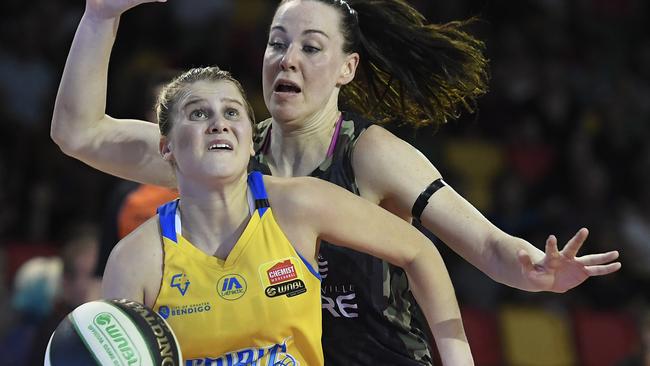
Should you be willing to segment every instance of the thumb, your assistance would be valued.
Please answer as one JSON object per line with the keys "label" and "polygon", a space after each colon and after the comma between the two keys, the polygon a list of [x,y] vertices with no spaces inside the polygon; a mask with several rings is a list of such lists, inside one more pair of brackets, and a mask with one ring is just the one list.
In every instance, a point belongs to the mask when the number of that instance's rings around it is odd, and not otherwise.
{"label": "thumb", "polygon": [[534,271],[534,265],[530,256],[527,251],[523,250],[525,249],[520,249],[517,253],[517,258],[522,267],[523,274],[524,273],[528,274]]}

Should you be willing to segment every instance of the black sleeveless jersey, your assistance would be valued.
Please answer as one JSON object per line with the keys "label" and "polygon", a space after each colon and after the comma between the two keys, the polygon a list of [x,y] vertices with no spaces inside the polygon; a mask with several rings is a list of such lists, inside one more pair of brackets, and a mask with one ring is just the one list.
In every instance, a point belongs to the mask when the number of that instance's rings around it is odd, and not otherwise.
{"label": "black sleeveless jersey", "polygon": [[[428,325],[409,288],[407,277],[402,269],[374,257],[322,241],[318,259],[320,273],[322,278],[323,344],[326,365],[346,366],[431,365],[432,361],[429,349]],[[356,115],[344,111],[334,151],[309,175],[331,182],[359,195],[352,167],[352,155],[356,141],[372,123]],[[270,174],[265,157],[270,137],[271,119],[259,123],[255,141],[257,154],[253,163],[255,168]]]}

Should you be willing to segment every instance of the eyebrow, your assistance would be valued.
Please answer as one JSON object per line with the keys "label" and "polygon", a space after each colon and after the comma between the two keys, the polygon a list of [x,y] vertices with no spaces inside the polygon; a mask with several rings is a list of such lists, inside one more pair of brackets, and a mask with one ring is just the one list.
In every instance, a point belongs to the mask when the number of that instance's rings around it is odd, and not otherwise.
{"label": "eyebrow", "polygon": [[237,99],[229,98],[222,98],[221,101],[224,102],[229,102],[237,104],[241,106],[242,107],[244,107],[243,103]]}
{"label": "eyebrow", "polygon": [[201,98],[192,98],[182,105],[182,109],[184,110],[191,106],[195,104],[199,104],[203,102],[205,102],[205,100]]}
{"label": "eyebrow", "polygon": [[[330,38],[326,33],[320,30],[316,29],[307,29],[302,32],[303,35],[308,34],[314,34],[312,33],[320,34],[327,38]],[[271,27],[271,31],[276,30],[286,33],[287,33],[286,29],[282,26],[278,25]]]}

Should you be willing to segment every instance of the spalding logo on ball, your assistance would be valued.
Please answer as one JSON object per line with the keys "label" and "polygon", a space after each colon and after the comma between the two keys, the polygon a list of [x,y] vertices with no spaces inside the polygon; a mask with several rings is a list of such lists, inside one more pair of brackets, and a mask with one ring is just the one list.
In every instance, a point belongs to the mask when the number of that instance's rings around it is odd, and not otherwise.
{"label": "spalding logo on ball", "polygon": [[176,338],[164,319],[147,307],[138,302],[122,299],[120,300],[99,300],[86,303],[73,310],[58,326],[50,338],[45,355],[45,366],[117,365],[132,366],[182,366],[181,351]]}

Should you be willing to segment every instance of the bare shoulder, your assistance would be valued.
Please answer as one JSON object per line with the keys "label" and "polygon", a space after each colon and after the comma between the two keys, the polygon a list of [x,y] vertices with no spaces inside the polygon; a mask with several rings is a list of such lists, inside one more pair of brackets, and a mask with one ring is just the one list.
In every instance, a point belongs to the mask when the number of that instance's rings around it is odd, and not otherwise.
{"label": "bare shoulder", "polygon": [[369,155],[371,157],[376,154],[380,154],[380,156],[374,156],[373,161],[379,159],[390,158],[395,149],[412,149],[416,151],[418,150],[386,129],[377,125],[372,125],[363,133],[359,137],[356,143],[354,154],[355,158],[365,158]]}
{"label": "bare shoulder", "polygon": [[143,302],[150,306],[158,291],[162,274],[162,265],[163,261],[162,244],[157,215],[144,223],[123,239],[115,246],[109,257],[103,279],[103,296],[107,298],[127,298]]}
{"label": "bare shoulder", "polygon": [[416,148],[384,128],[380,126],[373,125],[366,130],[359,138],[355,146],[353,157],[353,163],[356,167],[363,168],[367,166],[372,167],[389,167],[393,169],[400,169],[407,168],[414,164],[424,164],[434,168],[427,158]]}
{"label": "bare shoulder", "polygon": [[110,257],[121,264],[128,265],[150,261],[154,257],[156,253],[161,257],[161,239],[157,215],[147,221],[121,240],[120,240],[111,253]]}
{"label": "bare shoulder", "polygon": [[362,197],[376,203],[380,203],[391,211],[401,216],[408,215],[410,207],[419,193],[433,180],[440,177],[440,173],[422,153],[410,144],[380,126],[371,126],[358,140],[353,153],[352,162],[356,180]]}
{"label": "bare shoulder", "polygon": [[309,199],[315,194],[327,188],[330,184],[320,179],[312,177],[294,177],[288,178],[280,177],[264,176],[264,184],[275,212],[279,209],[299,209],[304,206],[309,204]]}
{"label": "bare shoulder", "polygon": [[280,221],[294,225],[312,226],[319,221],[325,210],[333,206],[337,206],[338,202],[356,198],[353,194],[340,187],[321,179],[310,177],[294,177],[290,178],[268,177],[267,191],[268,191],[270,204]]}

